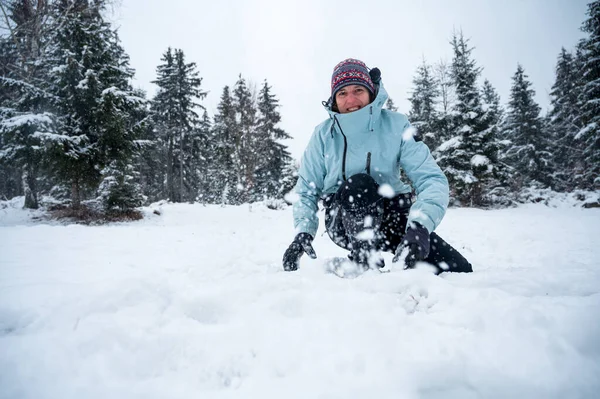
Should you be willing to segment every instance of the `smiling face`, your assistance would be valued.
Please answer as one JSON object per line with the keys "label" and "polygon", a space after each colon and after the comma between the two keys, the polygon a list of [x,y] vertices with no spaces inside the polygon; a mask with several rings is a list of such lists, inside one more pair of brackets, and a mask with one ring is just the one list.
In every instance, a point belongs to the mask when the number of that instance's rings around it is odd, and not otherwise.
{"label": "smiling face", "polygon": [[356,111],[364,107],[370,103],[370,93],[363,85],[348,85],[338,90],[335,95],[335,99],[338,111],[343,114]]}

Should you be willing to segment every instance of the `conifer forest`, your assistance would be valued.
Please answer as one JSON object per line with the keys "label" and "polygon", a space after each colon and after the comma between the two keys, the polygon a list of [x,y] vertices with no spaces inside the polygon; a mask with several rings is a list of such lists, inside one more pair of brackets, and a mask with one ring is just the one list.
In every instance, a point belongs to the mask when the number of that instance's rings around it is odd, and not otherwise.
{"label": "conifer forest", "polygon": [[[0,38],[0,200],[24,195],[26,208],[38,208],[46,197],[75,209],[91,202],[101,209],[125,211],[160,200],[234,205],[284,197],[294,187],[299,160],[294,160],[284,142],[293,137],[280,126],[282,118],[278,96],[266,77],[256,90],[241,73],[222,89],[217,110],[212,116],[202,103],[206,97],[201,68],[179,48],[165,48],[157,66],[154,83],[158,89],[152,99],[131,84],[134,73],[117,31],[105,17],[108,0],[1,0],[3,34]],[[551,88],[549,111],[543,115],[526,70],[519,64],[513,74],[509,99],[501,99],[475,58],[467,32],[455,31],[450,42],[453,58],[433,64],[423,61],[413,76],[409,110],[404,110],[450,181],[452,206],[503,207],[528,200],[535,189],[559,192],[592,191],[600,189],[600,1],[592,1],[580,28],[586,35],[574,48],[562,48],[556,54],[555,81]],[[394,101],[390,99],[385,107],[395,111]]]}

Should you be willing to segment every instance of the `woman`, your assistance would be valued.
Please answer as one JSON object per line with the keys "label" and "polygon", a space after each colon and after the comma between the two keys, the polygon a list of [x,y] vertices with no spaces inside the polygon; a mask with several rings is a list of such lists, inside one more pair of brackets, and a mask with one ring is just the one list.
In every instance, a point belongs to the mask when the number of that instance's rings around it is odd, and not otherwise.
{"label": "woman", "polygon": [[[285,253],[283,260],[284,269],[288,271],[296,270],[301,257],[305,252],[312,258],[317,258],[311,244],[318,228],[318,200],[322,198],[326,211],[326,228],[331,239],[338,245],[351,251],[348,258],[365,268],[384,265],[382,259],[377,256],[378,251],[389,251],[395,254],[393,262],[403,259],[405,268],[412,268],[420,260],[434,265],[439,273],[444,271],[471,272],[472,268],[468,261],[434,232],[444,216],[449,200],[448,181],[431,155],[429,149],[414,132],[405,115],[382,109],[388,97],[382,85],[378,68],[369,70],[363,62],[355,59],[346,59],[334,67],[331,84],[331,98],[324,104],[330,118],[317,126],[303,155],[295,190],[299,197],[293,208],[296,237]],[[412,202],[411,187],[399,179],[402,168],[417,193],[416,202]]]}

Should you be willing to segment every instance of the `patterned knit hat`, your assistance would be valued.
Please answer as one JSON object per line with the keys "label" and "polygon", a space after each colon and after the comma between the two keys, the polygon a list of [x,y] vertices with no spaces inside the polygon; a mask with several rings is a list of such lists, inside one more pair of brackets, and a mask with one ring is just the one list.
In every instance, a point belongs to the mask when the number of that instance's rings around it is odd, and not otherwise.
{"label": "patterned knit hat", "polygon": [[367,88],[373,96],[375,92],[375,88],[370,76],[369,71],[364,62],[356,59],[349,58],[336,65],[333,71],[331,82],[331,95],[333,100],[335,100],[335,95],[339,89],[349,85],[361,85]]}

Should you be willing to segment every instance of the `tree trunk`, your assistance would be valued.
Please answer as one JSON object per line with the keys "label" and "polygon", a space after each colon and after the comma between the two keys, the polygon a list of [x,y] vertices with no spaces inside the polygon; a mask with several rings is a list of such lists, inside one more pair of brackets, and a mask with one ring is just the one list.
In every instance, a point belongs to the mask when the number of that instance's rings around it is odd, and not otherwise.
{"label": "tree trunk", "polygon": [[180,169],[179,172],[179,202],[184,202],[184,180],[183,176],[184,172],[184,160],[183,145],[184,135],[182,132],[180,135],[180,142],[179,144],[180,150],[179,159],[180,157],[179,164]]}
{"label": "tree trunk", "polygon": [[167,159],[167,196],[169,200],[174,201],[174,181],[173,176],[174,172],[173,157],[173,140],[170,136],[168,140]]}
{"label": "tree trunk", "polygon": [[29,171],[29,165],[25,165],[23,170],[22,177],[22,183],[25,199],[24,204],[24,208],[29,209],[37,209],[39,206],[37,198],[36,186],[35,181],[35,175]]}
{"label": "tree trunk", "polygon": [[81,206],[81,197],[79,179],[77,178],[72,181],[71,188],[71,207],[74,209],[79,209]]}

